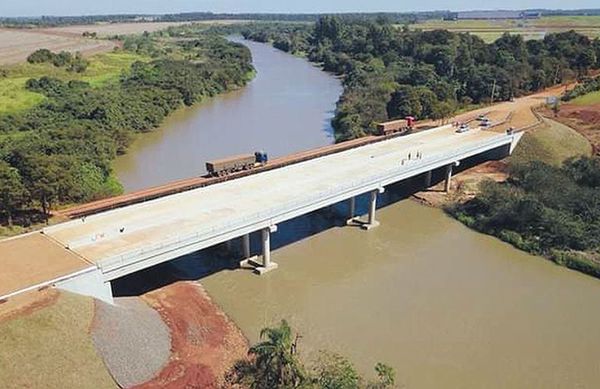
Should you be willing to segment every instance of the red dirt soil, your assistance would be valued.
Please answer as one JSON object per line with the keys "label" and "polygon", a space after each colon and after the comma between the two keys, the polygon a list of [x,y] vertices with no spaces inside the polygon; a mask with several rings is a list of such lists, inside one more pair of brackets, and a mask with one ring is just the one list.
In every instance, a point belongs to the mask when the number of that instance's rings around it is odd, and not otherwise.
{"label": "red dirt soil", "polygon": [[171,331],[171,360],[153,380],[135,387],[141,389],[166,388],[218,388],[223,384],[224,376],[235,362],[246,357],[248,349],[248,341],[236,326],[211,299],[200,285],[190,282],[179,282],[142,296],[147,303],[157,310]]}

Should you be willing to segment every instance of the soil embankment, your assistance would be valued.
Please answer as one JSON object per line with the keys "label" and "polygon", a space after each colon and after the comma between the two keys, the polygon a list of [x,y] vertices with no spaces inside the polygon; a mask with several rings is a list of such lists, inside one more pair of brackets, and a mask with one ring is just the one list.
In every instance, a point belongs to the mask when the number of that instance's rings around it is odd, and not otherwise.
{"label": "soil embankment", "polygon": [[[89,329],[93,316],[93,299],[51,289],[47,289],[40,292],[36,291],[7,301],[0,310],[0,352],[0,381],[2,388],[116,388],[101,359],[97,354],[89,334]],[[16,302],[20,304],[18,309],[9,306]]]}
{"label": "soil embankment", "polygon": [[192,282],[178,282],[143,295],[143,299],[159,313],[171,332],[171,356],[169,362],[154,379],[136,387],[141,389],[160,388],[182,388],[186,387],[215,388],[220,386],[227,372],[237,360],[246,357],[249,343],[236,326],[212,300],[200,285]]}
{"label": "soil embankment", "polygon": [[592,145],[595,154],[600,156],[600,104],[582,105],[568,104],[560,105],[560,109],[557,115],[547,109],[542,110],[542,114],[547,117],[550,117],[574,129],[586,138]]}

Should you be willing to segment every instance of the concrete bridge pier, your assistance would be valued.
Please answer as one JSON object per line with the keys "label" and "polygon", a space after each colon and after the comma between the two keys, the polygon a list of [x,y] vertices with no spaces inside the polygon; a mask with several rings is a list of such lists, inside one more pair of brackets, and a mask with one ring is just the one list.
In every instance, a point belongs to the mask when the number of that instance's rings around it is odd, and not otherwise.
{"label": "concrete bridge pier", "polygon": [[453,171],[453,167],[456,166],[460,166],[460,161],[459,163],[458,161],[446,166],[445,186],[445,189],[444,189],[446,193],[449,193],[451,188],[451,182]]}
{"label": "concrete bridge pier", "polygon": [[355,213],[356,203],[356,199],[354,196],[349,199],[348,209],[349,213],[348,214],[348,218],[346,222],[347,225],[351,225],[355,223]]}
{"label": "concrete bridge pier", "polygon": [[277,269],[278,264],[271,261],[270,236],[272,232],[277,232],[277,228],[276,224],[271,226],[262,229],[262,266],[258,266],[255,270],[258,274],[262,275],[270,271]]}
{"label": "concrete bridge pier", "polygon": [[367,223],[363,224],[361,227],[366,230],[369,230],[376,227],[380,224],[376,219],[376,210],[377,198],[378,194],[383,193],[385,188],[381,187],[377,189],[370,192],[370,200],[368,218]]}
{"label": "concrete bridge pier", "polygon": [[246,259],[250,258],[250,234],[246,234],[242,236],[242,248],[243,258]]}
{"label": "concrete bridge pier", "polygon": [[432,179],[432,171],[430,170],[426,172],[424,178],[424,184],[426,188],[427,188],[431,187]]}

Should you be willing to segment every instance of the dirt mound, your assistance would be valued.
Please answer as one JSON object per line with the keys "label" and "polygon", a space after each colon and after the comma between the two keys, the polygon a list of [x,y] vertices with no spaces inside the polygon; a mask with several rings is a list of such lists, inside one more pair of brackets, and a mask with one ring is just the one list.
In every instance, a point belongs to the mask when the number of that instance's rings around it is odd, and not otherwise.
{"label": "dirt mound", "polygon": [[566,104],[561,106],[558,115],[558,117],[554,118],[553,113],[548,110],[543,110],[544,116],[551,117],[560,122],[574,129],[584,136],[592,145],[594,154],[600,155],[600,104],[594,104],[582,106],[578,105]]}
{"label": "dirt mound", "polygon": [[171,331],[171,359],[155,379],[136,387],[145,389],[152,388],[216,388],[220,386],[226,373],[235,362],[247,355],[248,342],[241,332],[211,299],[199,284],[188,282],[179,282],[149,293],[143,297],[150,305],[158,311]]}
{"label": "dirt mound", "polygon": [[579,120],[584,123],[593,125],[600,124],[600,103],[595,105],[582,106],[570,105],[565,105],[560,108],[559,116]]}

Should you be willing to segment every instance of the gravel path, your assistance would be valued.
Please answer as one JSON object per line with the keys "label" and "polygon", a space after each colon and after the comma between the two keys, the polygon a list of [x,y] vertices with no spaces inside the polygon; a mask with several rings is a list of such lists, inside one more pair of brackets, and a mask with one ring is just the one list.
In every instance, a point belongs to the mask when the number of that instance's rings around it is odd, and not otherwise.
{"label": "gravel path", "polygon": [[92,330],[92,337],[97,350],[113,377],[120,386],[125,388],[148,381],[154,377],[168,361],[170,356],[171,341],[168,328],[164,323],[158,313],[147,305],[141,299],[134,297],[115,299],[116,306],[113,306],[96,300],[95,318]]}

